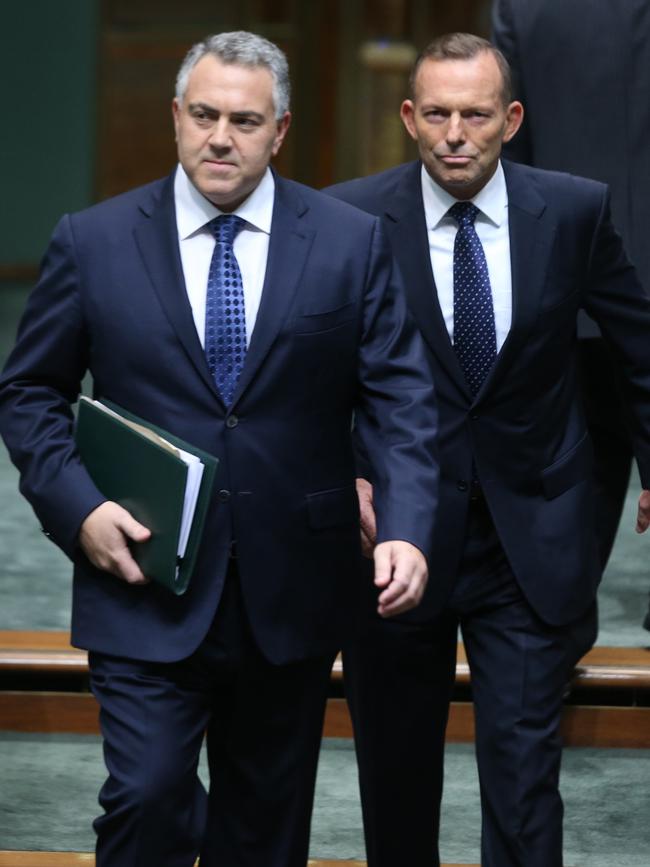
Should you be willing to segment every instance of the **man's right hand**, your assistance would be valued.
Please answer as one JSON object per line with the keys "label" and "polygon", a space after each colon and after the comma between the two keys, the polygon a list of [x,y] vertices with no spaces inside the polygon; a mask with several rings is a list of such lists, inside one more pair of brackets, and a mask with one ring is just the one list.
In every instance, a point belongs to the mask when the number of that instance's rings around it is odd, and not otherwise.
{"label": "man's right hand", "polygon": [[111,501],[106,501],[91,512],[82,523],[79,534],[79,542],[85,554],[93,565],[116,576],[130,584],[141,585],[149,582],[134,559],[128,546],[128,540],[138,543],[148,540],[151,535],[151,531],[135,520],[126,509]]}

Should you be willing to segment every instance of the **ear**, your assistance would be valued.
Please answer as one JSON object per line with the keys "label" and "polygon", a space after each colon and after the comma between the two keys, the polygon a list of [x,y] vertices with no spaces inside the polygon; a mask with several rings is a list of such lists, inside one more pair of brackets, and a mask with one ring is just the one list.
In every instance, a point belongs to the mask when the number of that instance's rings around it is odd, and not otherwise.
{"label": "ear", "polygon": [[291,123],[291,114],[287,111],[280,120],[277,121],[277,130],[272,149],[272,155],[275,156],[279,151]]}
{"label": "ear", "polygon": [[177,99],[175,97],[172,101],[172,112],[176,138],[178,137],[178,130],[180,119],[181,107]]}
{"label": "ear", "polygon": [[415,140],[418,138],[415,123],[415,107],[413,102],[411,99],[407,99],[402,102],[400,109],[400,116],[405,127],[410,136]]}
{"label": "ear", "polygon": [[511,140],[519,129],[523,121],[524,113],[523,105],[518,101],[514,101],[509,104],[506,113],[506,118],[504,134],[502,139],[504,143]]}

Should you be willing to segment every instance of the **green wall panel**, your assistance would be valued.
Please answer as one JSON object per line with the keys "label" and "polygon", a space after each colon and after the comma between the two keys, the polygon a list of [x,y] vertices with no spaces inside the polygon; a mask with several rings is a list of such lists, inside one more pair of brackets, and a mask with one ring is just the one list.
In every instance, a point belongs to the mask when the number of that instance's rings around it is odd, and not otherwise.
{"label": "green wall panel", "polygon": [[0,265],[29,264],[39,260],[54,225],[63,212],[79,209],[91,203],[93,195],[95,106],[99,0],[31,0],[27,2],[4,2],[0,16],[0,80],[4,85],[0,131]]}

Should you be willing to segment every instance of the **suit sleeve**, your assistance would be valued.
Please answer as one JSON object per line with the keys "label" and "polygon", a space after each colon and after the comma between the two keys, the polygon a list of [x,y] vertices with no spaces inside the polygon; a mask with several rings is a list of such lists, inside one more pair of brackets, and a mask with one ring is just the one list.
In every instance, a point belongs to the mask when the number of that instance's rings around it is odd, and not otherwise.
{"label": "suit sleeve", "polygon": [[366,283],[363,331],[359,355],[360,386],[358,403],[355,414],[355,433],[374,486],[374,500],[377,516],[378,542],[395,539],[410,541],[426,554],[430,550],[437,500],[439,473],[437,449],[437,414],[433,385],[420,336],[407,311],[405,299],[388,247],[377,220],[375,224]]}
{"label": "suit sleeve", "polygon": [[621,238],[612,223],[609,194],[604,186],[600,208],[592,243],[583,301],[584,310],[598,323],[620,371],[632,428],[633,446],[638,465],[643,488],[650,489],[650,302],[625,252]]}
{"label": "suit sleeve", "polygon": [[524,119],[522,125],[512,140],[505,144],[503,150],[504,156],[514,161],[534,166],[534,152],[529,119],[527,114],[526,97],[524,85],[523,65],[520,56],[520,49],[513,14],[512,4],[514,0],[495,0],[492,11],[492,42],[502,52],[509,64],[511,70],[513,83],[513,96],[524,104]]}
{"label": "suit sleeve", "polygon": [[79,289],[79,275],[69,217],[64,217],[57,227],[43,261],[40,279],[29,299],[19,327],[16,344],[8,359],[0,380],[0,429],[12,459],[20,473],[20,490],[31,504],[45,531],[70,557],[74,556],[78,532],[83,519],[105,499],[91,481],[77,454],[73,436],[73,416],[71,405],[77,400],[88,363],[88,336],[86,332]]}

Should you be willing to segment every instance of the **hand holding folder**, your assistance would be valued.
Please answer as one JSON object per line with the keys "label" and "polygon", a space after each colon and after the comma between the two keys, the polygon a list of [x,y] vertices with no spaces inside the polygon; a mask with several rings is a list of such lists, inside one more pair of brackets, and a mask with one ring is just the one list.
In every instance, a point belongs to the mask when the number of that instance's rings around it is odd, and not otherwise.
{"label": "hand holding folder", "polygon": [[100,402],[81,397],[76,434],[77,446],[82,460],[95,484],[104,496],[120,504],[138,521],[152,531],[148,541],[132,545],[132,555],[146,576],[162,584],[179,596],[187,589],[196,559],[218,462],[215,457],[127,412],[109,401]]}

